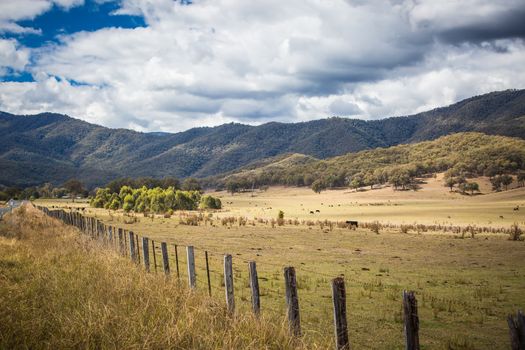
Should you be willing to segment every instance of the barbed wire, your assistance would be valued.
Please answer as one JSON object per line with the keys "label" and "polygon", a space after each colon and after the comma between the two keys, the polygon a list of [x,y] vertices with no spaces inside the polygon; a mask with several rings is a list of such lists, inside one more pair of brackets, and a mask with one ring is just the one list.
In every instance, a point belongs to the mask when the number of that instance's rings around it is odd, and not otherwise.
{"label": "barbed wire", "polygon": [[[283,315],[283,308],[277,305],[284,303],[284,284],[282,289],[275,289],[273,285],[277,281],[275,272],[270,278],[263,277],[271,272],[265,272],[259,274],[260,297],[264,306],[264,310],[278,314]],[[195,270],[197,275],[210,273],[210,284],[206,279],[196,285],[199,290],[211,288],[213,293],[224,294],[224,286],[221,280],[223,276],[223,272],[211,267],[207,269],[200,264],[195,264]],[[301,288],[301,281],[299,277],[298,285],[300,298],[305,298],[313,307],[314,305],[309,301],[314,298],[319,299],[328,299],[332,296],[328,294],[319,294],[317,287],[311,288]],[[239,268],[235,269],[234,265],[235,276],[242,281],[235,284],[235,293],[240,292],[240,300],[250,300],[250,296],[245,296],[245,291],[250,288],[244,284],[248,279],[243,279],[247,273]],[[171,242],[165,242],[178,247],[186,248],[192,246],[197,250],[208,252],[208,258],[213,258],[213,264],[217,264],[225,253],[218,253],[215,248],[211,250],[202,246],[188,245]],[[262,259],[249,260],[236,254],[234,259],[246,263],[255,261],[261,264],[279,268],[279,270],[283,268],[282,264],[273,263]],[[299,265],[295,270],[307,272],[315,276],[320,276],[333,279],[334,275],[304,267],[303,265]],[[172,261],[181,265],[188,263],[186,254],[179,252],[177,258],[168,249],[168,262]],[[136,247],[139,254],[143,252],[140,248],[144,246],[141,234],[135,233]],[[381,319],[375,315],[365,314],[359,314],[359,318],[375,322]],[[429,331],[422,331],[421,335],[435,341],[442,340]],[[303,332],[311,332],[320,334],[318,330],[311,328],[307,322],[303,327]],[[149,249],[155,257],[160,248],[160,244],[156,245],[154,248],[152,243]],[[183,267],[180,271],[180,282],[188,275]],[[332,312],[321,311],[321,315],[325,318]],[[116,238],[112,243],[114,247],[119,247],[120,243],[116,243]],[[172,275],[174,272],[174,268],[170,264],[170,268]],[[268,303],[263,302],[269,299],[273,301]],[[202,261],[203,257],[200,255],[198,260]],[[104,238],[104,243],[111,243]],[[163,242],[157,239],[156,243],[162,243]],[[323,320],[320,324],[324,324],[327,320]],[[359,285],[354,280],[353,285]],[[346,268],[342,274],[347,273]],[[363,286],[367,282],[359,284]],[[133,232],[127,229],[126,232]],[[143,259],[144,255],[139,255]],[[162,262],[159,266],[162,268]],[[151,255],[150,262],[152,262]]]}

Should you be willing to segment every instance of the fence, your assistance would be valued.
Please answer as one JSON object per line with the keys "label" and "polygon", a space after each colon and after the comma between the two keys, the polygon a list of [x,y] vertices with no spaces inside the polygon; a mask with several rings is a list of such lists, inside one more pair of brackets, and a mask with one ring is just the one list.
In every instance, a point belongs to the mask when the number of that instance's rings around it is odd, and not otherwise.
{"label": "fence", "polygon": [[[100,242],[124,256],[128,256],[137,265],[143,264],[146,272],[152,272],[152,263],[155,273],[160,266],[167,278],[173,274],[167,242],[160,242],[162,264],[157,264],[157,242],[146,237],[141,237],[133,232],[107,225],[93,217],[85,216],[78,212],[69,212],[61,209],[55,210],[50,210],[46,207],[37,206],[43,213],[64,223],[75,227],[83,233]],[[336,349],[350,349],[351,343],[348,333],[346,303],[346,292],[344,278],[340,276],[331,279],[334,330]],[[285,291],[286,313],[290,334],[299,338],[302,333],[296,271],[293,266],[288,266],[283,269]],[[405,350],[413,350],[420,349],[419,334],[419,320],[416,296],[414,292],[404,290],[402,297],[403,318],[405,345]],[[227,309],[232,315],[235,311],[234,279],[233,260],[232,255],[226,254],[223,258],[223,284]],[[507,319],[512,350],[525,350],[525,319],[522,311],[518,311],[516,317],[509,315]],[[249,277],[249,283],[251,294],[251,308],[256,317],[261,313],[259,280],[255,261],[248,261]],[[197,279],[194,246],[186,246],[186,265],[189,289],[197,289]],[[212,296],[212,286],[210,277],[209,252],[204,249],[207,290],[209,295]],[[175,273],[177,278],[181,279],[181,261],[178,246],[173,244],[173,251],[175,266]]]}

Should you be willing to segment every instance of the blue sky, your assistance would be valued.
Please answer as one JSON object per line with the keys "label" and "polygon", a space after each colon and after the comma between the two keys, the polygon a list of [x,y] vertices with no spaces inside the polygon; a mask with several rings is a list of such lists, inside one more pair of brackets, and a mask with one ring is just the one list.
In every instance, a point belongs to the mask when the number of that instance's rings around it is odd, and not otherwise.
{"label": "blue sky", "polygon": [[190,127],[235,122],[258,124],[270,121],[294,122],[336,116],[367,119],[410,114],[452,103],[463,98],[496,90],[525,87],[525,72],[519,69],[525,62],[525,3],[521,0],[451,0],[438,2],[431,0],[335,0],[323,2],[315,0],[262,1],[224,0],[0,0],[0,110],[23,115],[47,111],[67,114],[91,122],[111,127],[122,127],[146,131],[179,131]]}
{"label": "blue sky", "polygon": [[[116,15],[114,12],[120,8],[120,3],[116,1],[99,2],[92,0],[86,0],[83,4],[69,8],[57,4],[53,4],[48,11],[41,13],[30,19],[24,19],[15,22],[18,26],[38,29],[38,33],[28,33],[4,32],[2,38],[17,40],[20,46],[36,49],[47,46],[60,44],[60,37],[83,31],[91,32],[108,27],[127,28],[145,27],[146,25],[143,16],[129,15]],[[11,71],[1,77],[1,81],[34,81],[32,74],[27,71]]]}
{"label": "blue sky", "polygon": [[146,26],[143,16],[115,15],[111,13],[119,9],[119,4],[115,2],[98,3],[92,0],[88,0],[84,5],[74,7],[70,9],[66,9],[54,4],[51,10],[47,11],[33,19],[29,20],[17,21],[18,24],[25,27],[32,27],[41,29],[41,34],[35,35],[14,35],[22,45],[29,47],[37,47],[52,43],[57,43],[59,35],[65,35],[81,31],[95,31],[107,27],[133,28]]}

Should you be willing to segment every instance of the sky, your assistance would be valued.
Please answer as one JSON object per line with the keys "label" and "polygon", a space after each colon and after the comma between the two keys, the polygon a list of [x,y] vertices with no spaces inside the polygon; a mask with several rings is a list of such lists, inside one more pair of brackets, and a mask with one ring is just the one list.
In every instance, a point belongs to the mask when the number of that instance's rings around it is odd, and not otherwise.
{"label": "sky", "polygon": [[263,1],[225,0],[0,0],[0,110],[17,114],[56,112],[109,127],[127,128],[148,132],[154,131],[175,132],[190,128],[236,122],[255,125],[271,121],[296,122],[338,116],[370,120],[417,113],[491,91],[525,88],[525,0],[267,0]]}

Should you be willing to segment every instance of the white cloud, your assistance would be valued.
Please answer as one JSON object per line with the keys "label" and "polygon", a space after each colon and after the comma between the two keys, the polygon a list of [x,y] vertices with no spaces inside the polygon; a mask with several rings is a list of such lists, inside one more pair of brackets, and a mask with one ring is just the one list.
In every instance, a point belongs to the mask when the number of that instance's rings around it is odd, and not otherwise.
{"label": "white cloud", "polygon": [[23,70],[25,66],[29,63],[29,50],[24,48],[20,48],[16,40],[8,40],[0,38],[0,72],[2,71],[7,72],[7,69],[18,71]]}
{"label": "white cloud", "polygon": [[73,7],[83,5],[85,0],[2,0],[0,3],[0,33],[5,32],[23,33],[36,34],[40,33],[39,28],[23,27],[15,22],[23,20],[30,20],[50,10],[55,4],[65,10],[68,10]]}
{"label": "white cloud", "polygon": [[[524,60],[525,48],[522,40],[514,35],[522,29],[510,26],[507,31],[485,33],[478,28],[517,9],[525,8],[516,0],[503,4],[480,0],[436,2],[407,0],[393,5],[383,1],[332,1],[302,0],[251,2],[236,0],[195,0],[193,5],[183,6],[172,0],[124,0],[118,14],[144,15],[148,27],[132,29],[110,28],[62,36],[61,43],[33,51],[36,63],[29,68],[38,81],[21,85],[0,83],[0,108],[12,112],[57,111],[109,126],[130,127],[141,130],[177,131],[194,126],[213,125],[231,121],[258,123],[271,120],[294,121],[325,117],[336,114],[370,119],[392,115],[406,114],[449,103],[468,96],[493,90],[525,87],[525,76],[515,70]],[[82,2],[74,0],[54,0],[64,7],[76,6]],[[50,1],[32,0],[45,11]],[[18,17],[36,15],[21,11]]]}

